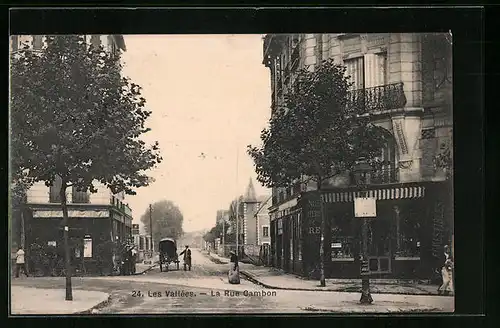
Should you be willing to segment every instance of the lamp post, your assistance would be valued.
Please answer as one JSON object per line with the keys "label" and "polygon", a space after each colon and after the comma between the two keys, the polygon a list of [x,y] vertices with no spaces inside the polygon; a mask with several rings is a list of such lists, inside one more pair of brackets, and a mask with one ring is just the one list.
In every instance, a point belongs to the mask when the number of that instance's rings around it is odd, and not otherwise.
{"label": "lamp post", "polygon": [[[362,286],[360,302],[362,304],[371,304],[373,301],[370,291],[369,271],[368,254],[368,218],[362,216],[362,259],[360,265],[360,272],[362,280]],[[369,174],[372,170],[371,166],[366,161],[364,158],[360,158],[356,163],[353,171],[355,175],[357,185],[360,191],[362,197],[366,197],[366,186],[370,183],[369,178]]]}

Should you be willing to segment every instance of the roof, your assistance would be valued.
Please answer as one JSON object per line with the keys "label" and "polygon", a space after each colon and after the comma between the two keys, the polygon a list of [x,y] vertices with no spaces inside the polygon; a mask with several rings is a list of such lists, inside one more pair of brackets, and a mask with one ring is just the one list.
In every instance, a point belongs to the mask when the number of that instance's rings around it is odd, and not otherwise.
{"label": "roof", "polygon": [[175,243],[176,241],[174,239],[170,238],[164,238],[160,240],[160,242],[165,241],[171,241]]}
{"label": "roof", "polygon": [[244,202],[256,202],[258,201],[256,195],[255,189],[253,185],[252,179],[250,178],[248,187],[247,188],[244,197]]}

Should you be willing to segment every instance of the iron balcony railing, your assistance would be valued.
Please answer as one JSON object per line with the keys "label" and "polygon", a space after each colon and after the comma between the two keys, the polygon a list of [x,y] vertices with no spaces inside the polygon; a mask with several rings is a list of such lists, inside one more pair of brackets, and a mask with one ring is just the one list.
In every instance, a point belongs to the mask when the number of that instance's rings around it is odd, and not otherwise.
{"label": "iron balcony railing", "polygon": [[347,100],[347,107],[359,114],[369,113],[375,111],[382,111],[401,108],[405,106],[407,101],[404,93],[403,82],[368,88],[355,90],[349,92]]}
{"label": "iron balcony railing", "polygon": [[399,181],[399,170],[396,168],[390,167],[392,168],[382,168],[374,171],[370,173],[370,184],[379,184],[394,183]]}

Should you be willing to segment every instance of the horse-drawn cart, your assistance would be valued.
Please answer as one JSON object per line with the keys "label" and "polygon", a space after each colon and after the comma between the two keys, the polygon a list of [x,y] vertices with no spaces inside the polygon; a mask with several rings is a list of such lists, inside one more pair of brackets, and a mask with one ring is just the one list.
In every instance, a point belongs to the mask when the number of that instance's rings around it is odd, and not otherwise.
{"label": "horse-drawn cart", "polygon": [[179,261],[177,252],[177,248],[175,240],[170,238],[165,238],[159,241],[159,255],[160,271],[163,272],[163,268],[165,268],[165,271],[168,271],[170,263],[175,263],[178,271],[179,269]]}

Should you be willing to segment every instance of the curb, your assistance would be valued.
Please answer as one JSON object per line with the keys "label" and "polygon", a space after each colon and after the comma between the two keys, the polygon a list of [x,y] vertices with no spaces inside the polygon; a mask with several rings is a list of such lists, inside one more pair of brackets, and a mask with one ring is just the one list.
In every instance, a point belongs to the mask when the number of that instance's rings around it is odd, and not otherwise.
{"label": "curb", "polygon": [[[353,293],[359,291],[343,291],[342,289],[338,290],[333,290],[327,289],[323,290],[319,289],[301,288],[293,288],[273,286],[264,283],[255,278],[256,277],[246,271],[240,271],[240,274],[244,276],[248,280],[256,284],[269,289],[283,290],[304,291],[308,291],[331,292],[348,292]],[[428,293],[423,293],[419,294],[399,292],[400,293],[394,292],[389,292],[371,291],[372,294],[381,294],[404,295],[427,296],[438,296],[445,297],[447,296]]]}
{"label": "curb", "polygon": [[107,299],[101,302],[87,310],[73,313],[74,314],[79,315],[88,314],[92,314],[93,311],[104,307],[108,305],[111,301],[112,298],[111,295],[108,295]]}
{"label": "curb", "polygon": [[[344,313],[355,314],[359,313],[368,314],[390,314],[401,313],[405,314],[410,313],[427,313],[431,312],[433,313],[438,312],[442,313],[441,309],[433,307],[427,308],[423,307],[419,308],[409,308],[411,309],[400,308],[392,310],[384,311],[345,311],[333,309],[320,308],[309,306],[301,309],[308,312],[339,313]],[[367,309],[372,305],[361,305],[367,307]]]}

